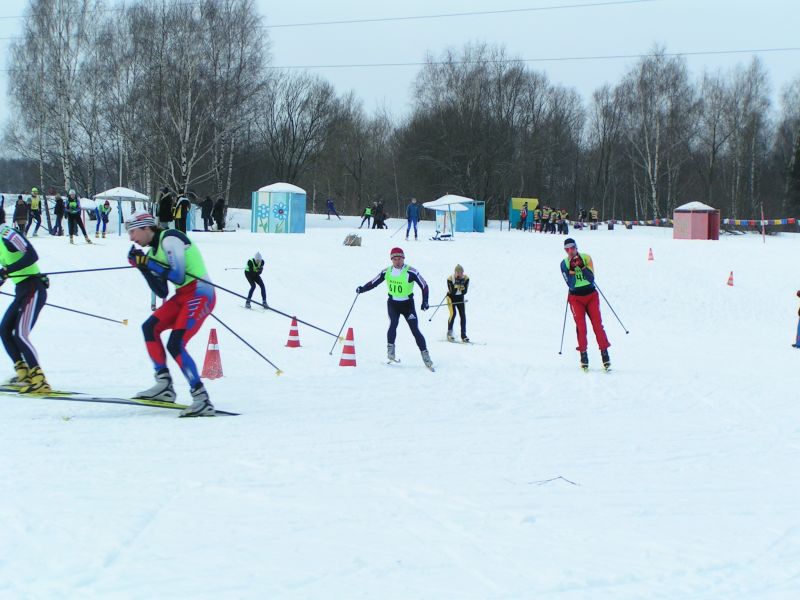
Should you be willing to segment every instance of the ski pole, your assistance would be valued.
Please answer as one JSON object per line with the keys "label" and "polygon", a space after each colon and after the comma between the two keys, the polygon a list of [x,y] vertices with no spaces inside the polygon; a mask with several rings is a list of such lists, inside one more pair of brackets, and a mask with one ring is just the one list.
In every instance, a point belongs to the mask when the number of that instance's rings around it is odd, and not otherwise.
{"label": "ski pole", "polygon": [[567,313],[569,303],[568,296],[565,305],[565,310],[563,323],[562,328],[561,345],[560,343],[559,355],[561,355],[562,354],[563,346],[565,331],[565,327],[566,323]]}
{"label": "ski pole", "polygon": [[227,268],[223,269],[226,271],[233,270],[243,270],[243,267],[232,267],[231,268]]}
{"label": "ski pole", "polygon": [[402,230],[402,229],[406,224],[407,223],[402,223],[401,226],[390,235],[390,238],[394,237],[398,232]]}
{"label": "ski pole", "polygon": [[[45,305],[55,308],[83,315],[117,323],[127,326],[128,322],[128,319],[121,320],[113,319],[78,310],[65,307],[46,302]],[[14,297],[16,296],[10,293],[4,292],[0,292],[0,294],[7,296]]]}
{"label": "ski pole", "polygon": [[[462,301],[456,301],[452,302],[453,305],[462,304],[468,302],[466,299]],[[445,301],[444,303],[428,307],[431,308],[438,308],[447,304]]]}
{"label": "ski pole", "polygon": [[447,294],[445,294],[445,295],[437,306],[436,310],[434,312],[429,319],[429,322],[431,322],[433,318],[443,304],[446,298],[447,298]]}
{"label": "ski pole", "polygon": [[599,287],[595,282],[595,286],[598,291],[603,298],[627,335],[629,332],[625,327],[621,320]]}
{"label": "ski pole", "polygon": [[276,375],[280,375],[284,372],[257,350],[226,324],[222,321],[215,315],[211,313],[210,317],[212,317],[225,328],[259,356],[269,364],[276,369]]}
{"label": "ski pole", "polygon": [[[296,319],[298,323],[301,323],[316,330],[339,339],[337,335],[333,333],[309,323],[296,317],[283,312],[268,305],[267,309],[290,319]],[[185,275],[193,278],[201,282],[206,283],[216,288],[226,292],[241,299],[248,300],[246,296],[240,294],[204,278],[198,277],[187,271]],[[150,257],[155,263],[165,267],[170,267],[170,265],[155,260]]]}
{"label": "ski pole", "polygon": [[[128,269],[133,268],[130,264],[125,266],[111,267],[99,268],[95,268],[72,270],[59,271],[53,272],[43,273],[39,274],[42,276],[46,276],[64,274],[69,274],[89,272],[93,272],[115,270]],[[26,277],[26,275],[20,275],[12,273],[7,276],[11,277]]]}
{"label": "ski pole", "polygon": [[339,331],[337,335],[337,340],[335,340],[333,345],[329,353],[331,356],[337,342],[341,339],[341,334],[349,317],[358,298],[360,294],[357,293],[351,306]]}

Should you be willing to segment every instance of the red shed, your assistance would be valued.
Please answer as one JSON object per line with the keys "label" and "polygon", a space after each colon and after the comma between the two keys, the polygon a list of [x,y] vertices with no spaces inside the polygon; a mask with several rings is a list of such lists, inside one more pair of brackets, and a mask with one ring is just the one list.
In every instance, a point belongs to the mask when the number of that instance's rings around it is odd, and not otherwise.
{"label": "red shed", "polygon": [[718,240],[720,227],[720,211],[701,202],[693,201],[676,208],[673,214],[674,225],[673,230],[673,239]]}

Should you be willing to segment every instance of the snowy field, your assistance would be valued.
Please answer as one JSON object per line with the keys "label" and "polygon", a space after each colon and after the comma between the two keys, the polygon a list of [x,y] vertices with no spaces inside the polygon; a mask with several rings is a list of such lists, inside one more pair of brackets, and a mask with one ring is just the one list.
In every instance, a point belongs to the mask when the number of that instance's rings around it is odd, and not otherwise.
{"label": "snowy field", "polygon": [[[800,423],[797,405],[798,350],[791,349],[797,320],[797,235],[725,237],[718,242],[672,241],[670,228],[573,232],[581,250],[593,256],[599,285],[631,334],[626,335],[605,302],[602,307],[614,371],[605,374],[590,330],[590,373],[579,371],[573,322],[568,316],[563,355],[559,351],[567,290],[559,273],[563,236],[501,231],[460,235],[451,243],[429,241],[433,223],[423,223],[419,243],[390,235],[401,223],[390,219],[388,231],[357,231],[357,217],[332,222],[314,214],[304,235],[265,236],[245,232],[192,234],[216,283],[245,294],[244,261],[260,250],[270,305],[329,331],[338,332],[358,287],[389,264],[389,248],[398,244],[431,285],[431,305],[444,297],[446,277],[459,262],[470,277],[467,331],[477,346],[445,343],[446,311],[419,313],[437,373],[427,372],[404,322],[398,330],[398,365],[385,365],[386,297],[383,286],[359,298],[352,313],[358,367],[340,368],[341,344],[329,355],[334,338],[301,324],[299,349],[285,348],[291,322],[272,312],[244,310],[242,301],[220,291],[215,314],[282,369],[282,376],[210,318],[189,348],[201,365],[211,326],[217,327],[225,377],[206,383],[216,407],[242,413],[240,417],[184,420],[167,410],[4,397],[0,434],[0,598],[319,599],[792,599],[800,597]],[[46,307],[32,335],[52,386],[123,397],[151,385],[152,373],[138,325],[149,316],[150,295],[142,276],[132,270],[51,276],[50,302],[131,322],[127,327]],[[45,271],[124,265],[130,241],[115,235],[90,246],[44,235],[33,239]],[[188,400],[188,386],[171,362],[180,401]],[[363,235],[363,247],[341,245],[350,231]]]}

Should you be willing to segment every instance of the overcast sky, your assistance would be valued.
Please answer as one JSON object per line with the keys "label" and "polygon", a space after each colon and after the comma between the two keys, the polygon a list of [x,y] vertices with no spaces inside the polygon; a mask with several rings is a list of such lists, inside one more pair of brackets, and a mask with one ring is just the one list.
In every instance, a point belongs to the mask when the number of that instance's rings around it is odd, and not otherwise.
{"label": "overcast sky", "polygon": [[[599,0],[407,0],[402,3],[359,0],[255,0],[264,19],[266,35],[270,37],[274,66],[306,67],[331,82],[340,94],[353,90],[369,111],[384,105],[397,117],[408,113],[411,99],[411,85],[421,66],[333,67],[329,65],[352,65],[424,62],[427,53],[438,55],[446,48],[460,49],[468,42],[503,44],[511,56],[526,59],[560,59],[644,54],[660,43],[669,52],[691,53],[800,47],[800,0],[637,0],[615,2]],[[637,58],[530,61],[529,67],[546,72],[550,81],[575,88],[587,102],[594,90],[605,83],[616,83]],[[800,50],[758,53],[769,73],[775,101],[783,86],[800,76]],[[749,63],[753,52],[734,54],[700,54],[686,57],[692,76],[700,76],[704,69],[725,69]],[[4,0],[0,9],[0,48],[5,49],[19,30],[22,16],[28,3],[21,0]],[[0,75],[0,121],[5,122],[8,115],[6,62]],[[387,18],[392,20],[357,23],[286,27],[291,24]],[[490,11],[515,11],[490,14],[411,19],[407,17]],[[53,93],[44,86],[43,93]]]}

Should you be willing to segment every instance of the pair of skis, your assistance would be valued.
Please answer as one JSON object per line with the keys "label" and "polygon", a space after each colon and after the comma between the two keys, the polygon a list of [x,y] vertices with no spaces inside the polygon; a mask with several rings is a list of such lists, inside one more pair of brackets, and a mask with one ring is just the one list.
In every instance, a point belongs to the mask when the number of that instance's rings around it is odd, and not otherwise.
{"label": "pair of skis", "polygon": [[[54,391],[44,394],[21,394],[18,388],[11,386],[0,386],[0,393],[10,396],[22,397],[32,399],[55,400],[75,402],[116,404],[177,410],[187,409],[189,405],[179,403],[135,398],[125,398],[98,396],[76,392]],[[216,410],[216,416],[239,416],[239,413]]]}
{"label": "pair of skis", "polygon": [[[386,365],[390,365],[399,363],[402,361],[399,359],[396,358],[392,359],[387,359]],[[432,365],[430,366],[425,365],[426,368],[432,372],[435,372],[435,368]]]}

